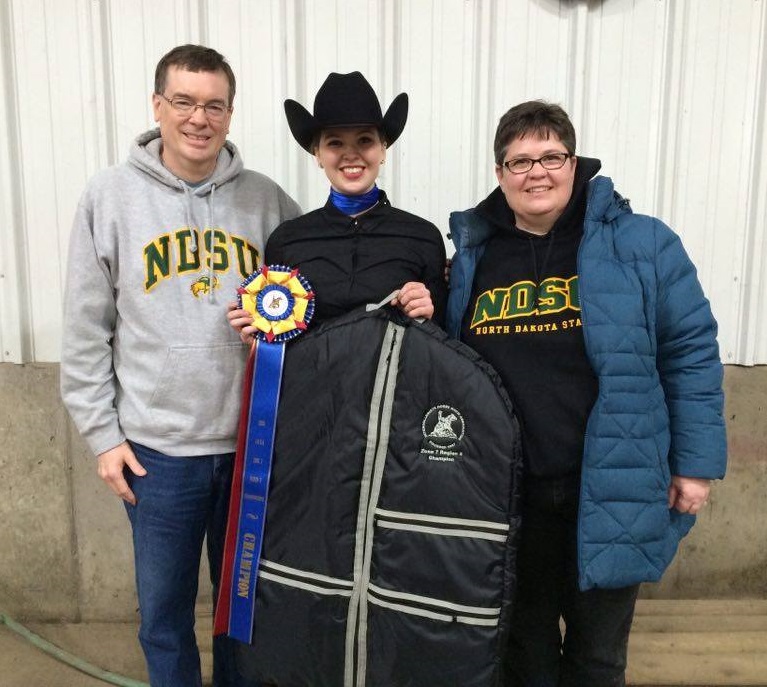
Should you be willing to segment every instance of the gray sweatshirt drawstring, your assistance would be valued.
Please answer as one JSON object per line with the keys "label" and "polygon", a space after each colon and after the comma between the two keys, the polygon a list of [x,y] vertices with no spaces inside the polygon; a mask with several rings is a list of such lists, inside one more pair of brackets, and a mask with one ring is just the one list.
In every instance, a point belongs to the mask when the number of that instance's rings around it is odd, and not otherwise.
{"label": "gray sweatshirt drawstring", "polygon": [[[201,265],[204,274],[207,274],[208,282],[208,300],[215,303],[214,290],[214,285],[215,275],[214,271],[213,236],[214,227],[213,224],[212,211],[213,197],[217,187],[215,183],[210,183],[210,192],[207,196],[206,201],[206,225],[202,227],[202,234],[203,238],[206,227],[210,233],[210,250],[207,257],[208,261],[207,270]],[[198,253],[197,235],[194,226],[194,219],[192,215],[192,188],[182,181],[181,183],[184,190],[184,209],[185,217],[191,241],[191,249],[193,253]]]}
{"label": "gray sweatshirt drawstring", "polygon": [[184,199],[184,209],[186,222],[190,236],[191,242],[191,252],[196,253],[198,248],[196,238],[196,233],[193,227],[193,219],[191,213],[191,190],[189,186],[182,181],[181,184],[183,188],[185,196]]}
{"label": "gray sweatshirt drawstring", "polygon": [[208,274],[209,286],[208,295],[209,301],[214,302],[214,282],[215,278],[213,265],[214,261],[213,247],[214,231],[212,212],[213,197],[216,189],[216,184],[211,182],[210,192],[207,198],[207,202],[206,206],[207,212],[207,227],[210,232],[210,249],[208,257]]}

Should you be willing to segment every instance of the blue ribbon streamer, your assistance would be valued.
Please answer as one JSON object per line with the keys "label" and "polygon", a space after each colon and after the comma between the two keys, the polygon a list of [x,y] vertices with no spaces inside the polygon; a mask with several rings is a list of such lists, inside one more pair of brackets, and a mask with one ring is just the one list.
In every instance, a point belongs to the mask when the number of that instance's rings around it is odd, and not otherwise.
{"label": "blue ribbon streamer", "polygon": [[243,479],[237,544],[234,562],[228,635],[245,643],[251,642],[255,604],[258,569],[262,548],[278,406],[284,358],[284,344],[258,341],[251,390],[247,435],[244,457]]}

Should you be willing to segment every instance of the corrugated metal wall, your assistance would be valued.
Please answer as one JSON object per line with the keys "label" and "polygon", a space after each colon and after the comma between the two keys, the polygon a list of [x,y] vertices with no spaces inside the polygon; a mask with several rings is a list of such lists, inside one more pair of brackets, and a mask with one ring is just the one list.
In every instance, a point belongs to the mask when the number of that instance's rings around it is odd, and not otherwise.
{"label": "corrugated metal wall", "polygon": [[225,53],[239,78],[231,135],[249,166],[271,175],[308,210],[325,201],[326,179],[291,138],[282,111],[282,99],[291,96],[310,107],[317,89],[329,71],[362,70],[387,105],[403,89],[411,95],[411,115],[404,135],[391,150],[380,184],[400,207],[429,218],[446,232],[449,211],[472,206],[495,186],[491,150],[495,123],[507,107],[529,98],[544,98],[561,103],[570,112],[579,134],[578,152],[603,159],[603,168],[637,211],[660,216],[680,233],[698,268],[718,319],[723,362],[743,364],[767,363],[767,260],[763,259],[767,221],[767,138],[764,131],[767,106],[767,0],[257,0],[0,0],[0,355],[8,362],[59,360],[60,304],[69,229],[76,203],[88,177],[98,169],[124,159],[133,136],[152,125],[150,98],[154,66],[161,55],[176,44],[200,41]]}

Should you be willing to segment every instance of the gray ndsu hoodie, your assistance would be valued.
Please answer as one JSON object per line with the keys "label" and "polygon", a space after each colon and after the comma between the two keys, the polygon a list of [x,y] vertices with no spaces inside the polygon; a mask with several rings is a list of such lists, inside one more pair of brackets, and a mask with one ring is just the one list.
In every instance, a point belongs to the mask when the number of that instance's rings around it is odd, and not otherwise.
{"label": "gray ndsu hoodie", "polygon": [[80,433],[97,455],[129,439],[170,455],[193,456],[234,451],[246,348],[226,320],[227,303],[235,298],[239,283],[262,264],[263,247],[270,232],[284,221],[300,214],[300,208],[279,186],[265,176],[243,168],[241,157],[232,142],[225,143],[212,176],[200,186],[189,188],[162,165],[160,130],[152,130],[135,139],[128,162],[102,171],[90,181],[79,204],[71,233],[65,294],[61,378],[61,395]]}

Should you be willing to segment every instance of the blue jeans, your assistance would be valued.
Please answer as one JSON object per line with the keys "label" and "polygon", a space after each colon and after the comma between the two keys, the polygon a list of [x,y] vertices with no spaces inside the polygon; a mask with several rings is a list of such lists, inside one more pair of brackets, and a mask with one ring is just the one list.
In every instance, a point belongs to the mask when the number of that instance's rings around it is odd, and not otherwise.
{"label": "blue jeans", "polygon": [[[517,590],[511,620],[509,652],[507,656],[508,687],[624,687],[628,640],[639,585],[616,589],[597,589],[581,592],[578,587],[577,544],[577,517],[580,487],[578,474],[561,479],[538,479],[526,477],[523,500],[521,538],[517,562]],[[564,637],[560,634],[560,618],[564,619],[566,626]]]}
{"label": "blue jeans", "polygon": [[[131,443],[137,458],[147,471],[146,477],[138,477],[126,468],[126,478],[136,497],[136,506],[125,503],[133,534],[136,581],[141,620],[139,638],[145,657],[152,687],[202,687],[200,660],[194,629],[194,614],[203,541],[207,533],[209,563],[215,597],[221,567],[234,454],[187,457],[170,457],[142,445]],[[233,657],[233,640],[223,636],[213,638],[214,687],[235,687],[237,683]]]}

